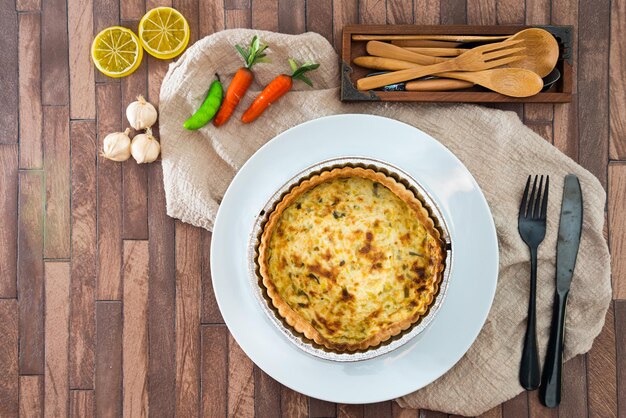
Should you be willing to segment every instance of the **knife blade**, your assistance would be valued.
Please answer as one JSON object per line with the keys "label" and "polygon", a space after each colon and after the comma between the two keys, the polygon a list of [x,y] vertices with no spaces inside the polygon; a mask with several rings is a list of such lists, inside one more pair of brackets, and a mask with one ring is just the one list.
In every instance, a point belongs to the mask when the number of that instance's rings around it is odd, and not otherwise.
{"label": "knife blade", "polygon": [[575,175],[570,174],[565,177],[557,244],[556,273],[556,284],[558,292],[567,292],[570,287],[579,247],[582,227],[583,208],[582,203],[582,195],[579,180]]}
{"label": "knife blade", "polygon": [[571,174],[565,177],[557,243],[556,284],[552,321],[550,335],[540,390],[540,398],[547,407],[554,408],[560,403],[561,395],[561,377],[565,315],[567,299],[574,271],[579,248],[582,228],[583,210],[582,194],[579,180],[575,175]]}

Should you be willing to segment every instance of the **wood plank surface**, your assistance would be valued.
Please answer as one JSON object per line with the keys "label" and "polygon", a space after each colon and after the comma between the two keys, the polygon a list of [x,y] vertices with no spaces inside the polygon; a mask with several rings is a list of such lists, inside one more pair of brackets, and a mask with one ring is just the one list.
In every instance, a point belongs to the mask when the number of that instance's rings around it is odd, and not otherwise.
{"label": "wood plank surface", "polygon": [[207,417],[220,416],[226,416],[228,409],[228,354],[228,329],[224,326],[202,326],[201,329],[201,378],[202,382],[212,382],[212,384],[206,384],[202,385],[202,415]]}
{"label": "wood plank surface", "polygon": [[[96,117],[95,87],[95,69],[90,57],[90,53],[94,23],[93,18],[93,0],[67,0],[68,8],[68,13],[69,77],[70,115],[72,119],[92,119]],[[120,3],[124,5],[132,2],[126,0]]]}
{"label": "wood plank surface", "polygon": [[211,233],[208,231],[202,231],[202,298],[201,321],[204,324],[211,324],[224,323],[214,294],[211,276],[210,261],[211,239]]}
{"label": "wood plank surface", "polygon": [[122,331],[123,327],[122,320],[122,303],[115,301],[97,301],[96,306],[96,346],[95,379],[95,401],[96,417],[114,417],[122,415]]}
{"label": "wood plank surface", "polygon": [[333,27],[333,44],[336,50],[340,52],[342,39],[341,34],[341,30],[344,25],[354,23],[358,23],[358,0],[333,0],[332,5],[333,13],[332,17]]}
{"label": "wood plank surface", "polygon": [[[122,163],[122,182],[123,186],[122,201],[122,238],[129,239],[144,240],[148,239],[147,207],[148,203],[148,175],[149,167],[145,164],[138,164],[132,157]],[[122,127],[129,127],[130,123],[127,119],[125,111],[127,106],[136,100],[137,96],[141,95],[147,97],[148,90],[147,81],[147,63],[143,60],[142,63],[134,73],[121,79],[121,106],[123,111],[122,120]],[[139,21],[122,21],[123,26],[133,29],[137,27]]]}
{"label": "wood plank surface", "polygon": [[414,20],[415,24],[431,25],[440,24],[440,4],[439,0],[414,0]]}
{"label": "wood plank surface", "polygon": [[[97,185],[98,261],[96,296],[97,300],[119,300],[121,296],[122,234],[122,196],[121,189],[122,179],[121,164],[107,159],[98,155]],[[110,133],[122,131],[121,109],[121,92],[119,83],[99,84],[96,89],[98,116],[97,123],[98,149],[102,149],[103,139]]]}
{"label": "wood plank surface", "polygon": [[[360,0],[359,3],[359,23],[366,24],[385,24],[387,19],[387,12],[386,5],[384,1],[374,0]],[[416,12],[412,18],[415,18]]]}
{"label": "wood plank surface", "polygon": [[46,201],[44,248],[44,259],[68,259],[70,255],[70,173],[67,168],[70,164],[69,110],[67,106],[45,106],[43,114],[43,130],[46,134],[43,139]]}
{"label": "wood plank surface", "polygon": [[333,417],[337,417],[337,404],[321,400],[314,398],[309,398],[309,416],[312,418]]}
{"label": "wood plank surface", "polygon": [[254,417],[254,395],[255,389],[253,367],[253,363],[245,354],[231,335],[229,333],[228,348],[229,367],[228,372],[228,416],[245,418],[248,417]]}
{"label": "wood plank surface", "polygon": [[124,416],[133,417],[147,417],[149,409],[148,402],[148,384],[147,380],[148,358],[148,339],[147,314],[148,310],[149,250],[148,241],[133,240],[123,242],[123,276],[124,280],[123,295],[123,387],[123,410]]}
{"label": "wood plank surface", "polygon": [[281,418],[305,418],[309,416],[308,401],[308,397],[289,388],[281,385]]}
{"label": "wood plank surface", "polygon": [[95,121],[72,121],[70,126],[71,148],[71,216],[72,225],[71,302],[69,356],[69,383],[71,389],[94,389],[95,342],[95,300],[97,249],[96,219],[97,207],[96,201],[97,197],[97,146]]}
{"label": "wood plank surface", "polygon": [[563,365],[562,374],[562,394],[561,403],[558,408],[559,412],[559,417],[563,418],[568,417],[582,417],[587,416],[587,361],[585,355],[579,355],[568,361]]}
{"label": "wood plank surface", "polygon": [[120,20],[134,20],[138,21],[143,16],[146,11],[145,5],[145,1],[139,0],[126,0],[120,2]]}
{"label": "wood plank surface", "polygon": [[31,417],[35,418],[44,416],[44,405],[43,401],[44,387],[44,376],[34,375],[19,376],[19,417]]}
{"label": "wood plank surface", "polygon": [[626,83],[624,83],[624,75],[626,72],[626,1],[622,0],[616,0],[611,3],[610,40],[609,84],[610,128],[610,159],[626,160],[626,116],[623,110],[626,109]]}
{"label": "wood plank surface", "polygon": [[173,220],[166,215],[161,164],[113,163],[96,155],[105,135],[126,128],[125,108],[139,92],[158,107],[161,82],[172,60],[159,60],[145,53],[143,63],[131,77],[112,80],[95,70],[88,53],[94,35],[107,26],[120,24],[135,30],[144,11],[161,5],[177,7],[189,21],[192,41],[226,28],[248,27],[289,33],[318,32],[340,49],[342,25],[349,23],[481,24],[512,23],[573,25],[573,102],[566,104],[497,105],[502,109],[515,111],[531,129],[594,173],[608,190],[606,235],[612,252],[613,307],[590,353],[576,357],[564,364],[562,403],[555,411],[542,407],[536,392],[525,393],[483,414],[480,418],[622,416],[626,413],[626,271],[626,220],[623,208],[626,197],[626,135],[624,62],[626,2],[622,0],[587,2],[576,0],[353,0],[135,0],[14,0],[0,0],[0,91],[0,145],[0,174],[0,364],[5,375],[0,381],[0,416],[146,416],[149,408],[152,416],[335,417],[457,418],[441,412],[404,410],[392,401],[369,405],[345,405],[313,400],[280,384],[252,364],[227,330],[213,294],[210,270],[211,233]]}
{"label": "wood plank surface", "polygon": [[[306,21],[304,22],[297,20],[297,25],[295,25],[290,29],[290,33],[301,33],[305,31],[305,28],[311,31],[317,32],[331,42],[333,38],[333,26],[332,22],[333,4],[332,0],[317,0],[306,3]],[[279,27],[280,32],[284,32],[283,28],[285,19],[283,21]]]}
{"label": "wood plank surface", "polygon": [[94,405],[94,390],[70,390],[70,418],[90,418],[94,417],[95,410]]}
{"label": "wood plank surface", "polygon": [[478,418],[503,418],[503,414],[502,407],[503,406],[499,405],[495,407],[478,416]]}
{"label": "wood plank surface", "polygon": [[626,202],[626,163],[610,163],[608,170],[608,220],[610,235],[610,246],[612,257],[612,262],[611,266],[612,270],[613,299],[626,299],[626,211],[624,211],[624,202]]}
{"label": "wood plank surface", "polygon": [[622,300],[618,300],[614,302],[615,327],[616,349],[616,364],[617,390],[618,412],[618,416],[623,416],[626,412],[626,384],[623,383],[626,382],[626,301]]}
{"label": "wood plank surface", "polygon": [[364,418],[391,418],[392,414],[392,410],[391,401],[387,401],[385,402],[381,402],[370,404],[364,405]]}
{"label": "wood plank surface", "polygon": [[413,1],[399,0],[387,0],[386,5],[386,24],[412,24],[414,20],[414,15],[413,10],[414,6]]}
{"label": "wood plank surface", "polygon": [[458,24],[467,24],[467,17],[466,0],[441,0],[440,7],[440,20],[441,24],[447,25]]}
{"label": "wood plank surface", "polygon": [[174,220],[166,215],[162,172],[160,163],[152,163],[149,169],[149,203],[148,207],[149,247],[150,266],[149,273],[150,280],[149,287],[148,315],[149,339],[148,394],[150,408],[154,411],[159,411],[165,416],[173,416],[175,409],[175,383],[176,379],[175,360],[176,347],[175,342],[175,308],[176,304],[175,295],[176,282],[175,269],[175,229]]}
{"label": "wood plank surface", "polygon": [[610,6],[608,0],[600,0],[592,2],[580,2],[579,14],[586,17],[579,20],[579,35],[578,88],[579,96],[585,99],[578,102],[579,116],[579,162],[596,176],[605,188],[607,183],[608,146],[609,134],[609,115],[607,95],[608,85],[608,74]]}
{"label": "wood plank surface", "polygon": [[496,0],[477,0],[467,2],[467,23],[471,25],[495,25],[497,20],[496,7]]}
{"label": "wood plank surface", "polygon": [[68,25],[67,0],[45,0],[42,5],[41,42],[41,60],[42,104],[47,105],[69,105],[69,70]]}
{"label": "wood plank surface", "polygon": [[617,397],[615,327],[615,320],[613,304],[611,302],[606,318],[604,326],[600,334],[595,340],[592,348],[587,355],[587,373],[588,405],[589,415],[591,418],[598,417],[606,418],[617,417]]}
{"label": "wood plank surface", "polygon": [[516,418],[529,417],[528,402],[528,393],[524,391],[508,401],[507,401],[502,404],[502,413],[503,417],[512,418]]}
{"label": "wood plank surface", "polygon": [[2,370],[2,379],[0,379],[0,416],[16,416],[19,410],[18,397],[19,390],[18,365],[18,307],[16,299],[0,299],[0,370]]}
{"label": "wood plank surface", "polygon": [[176,240],[176,416],[191,416],[200,410],[200,343],[201,290],[202,260],[201,243],[201,229],[176,221]]}
{"label": "wood plank surface", "polygon": [[43,243],[44,209],[44,184],[42,171],[27,171],[19,173],[18,263],[18,283],[17,281],[19,309],[19,366],[20,374],[44,374],[44,315],[43,308],[44,286]]}
{"label": "wood plank surface", "polygon": [[525,20],[525,3],[517,0],[499,0],[496,11],[497,19],[497,24],[523,24]]}
{"label": "wood plank surface", "polygon": [[27,169],[43,169],[42,128],[41,81],[41,17],[39,13],[19,14],[19,64],[20,68],[19,75],[19,116],[20,168]]}
{"label": "wood plank surface", "polygon": [[41,8],[41,0],[16,0],[15,2],[15,6],[18,12],[19,11],[39,11]]}
{"label": "wood plank surface", "polygon": [[223,2],[217,2],[210,0],[199,0],[199,37],[203,37],[218,31],[224,29],[225,22]]}
{"label": "wood plank surface", "polygon": [[0,56],[0,89],[3,93],[3,100],[0,101],[0,125],[2,128],[0,131],[0,144],[5,143],[18,143],[18,43],[17,14],[15,8],[15,2],[12,0],[0,0],[0,7]]}
{"label": "wood plank surface", "polygon": [[551,18],[550,23],[557,25],[572,25],[572,46],[571,50],[572,60],[572,89],[573,93],[571,103],[560,105],[554,107],[554,120],[553,124],[554,138],[554,145],[560,150],[573,159],[577,161],[579,150],[578,111],[578,84],[577,80],[578,68],[578,10],[579,4],[578,0],[551,0]]}
{"label": "wood plank surface", "polygon": [[297,34],[305,31],[305,0],[278,0],[278,27],[281,33]]}
{"label": "wood plank surface", "polygon": [[254,395],[255,399],[255,418],[272,418],[276,416],[278,412],[281,412],[281,385],[275,380],[260,369],[259,367],[255,366],[254,369],[254,385],[255,391]]}
{"label": "wood plank surface", "polygon": [[45,269],[45,346],[44,409],[46,416],[63,417],[68,415],[69,402],[68,357],[69,323],[69,317],[70,267],[69,262],[45,262]]}
{"label": "wood plank surface", "polygon": [[17,231],[18,209],[17,203],[18,193],[18,144],[8,144],[6,145],[0,145],[0,186],[3,196],[0,200],[0,298],[17,298]]}

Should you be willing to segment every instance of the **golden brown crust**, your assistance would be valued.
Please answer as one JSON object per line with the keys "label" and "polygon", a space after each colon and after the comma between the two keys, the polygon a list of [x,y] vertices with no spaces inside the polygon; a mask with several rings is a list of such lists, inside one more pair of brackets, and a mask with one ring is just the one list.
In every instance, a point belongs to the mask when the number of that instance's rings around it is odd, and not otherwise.
{"label": "golden brown crust", "polygon": [[[303,334],[309,339],[332,350],[341,351],[352,351],[363,350],[374,347],[407,329],[420,319],[428,310],[438,292],[438,288],[441,281],[444,265],[445,250],[440,238],[440,234],[428,212],[417,197],[401,183],[382,173],[370,169],[346,167],[323,172],[303,181],[289,192],[279,203],[270,215],[261,235],[259,250],[259,264],[262,281],[273,304],[283,319],[298,332]],[[416,312],[413,316],[397,322],[384,329],[371,337],[357,344],[338,344],[327,339],[306,320],[291,308],[282,298],[271,279],[266,260],[270,239],[283,211],[296,199],[305,192],[324,182],[341,177],[359,177],[371,180],[379,183],[386,187],[414,210],[415,214],[431,236],[435,237],[441,248],[431,248],[434,265],[434,277],[433,288],[429,294],[429,299],[423,310]]]}

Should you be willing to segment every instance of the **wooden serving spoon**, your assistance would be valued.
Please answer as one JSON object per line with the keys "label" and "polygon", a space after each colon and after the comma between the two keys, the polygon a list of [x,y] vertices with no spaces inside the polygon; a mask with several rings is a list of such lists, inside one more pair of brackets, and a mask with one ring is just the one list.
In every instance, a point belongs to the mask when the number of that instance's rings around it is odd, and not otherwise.
{"label": "wooden serving spoon", "polygon": [[[470,72],[449,72],[439,73],[438,76],[468,81],[482,86],[501,94],[512,97],[528,97],[539,93],[544,86],[542,78],[534,72],[526,69],[516,68],[497,68],[482,71]],[[407,82],[406,89],[411,90],[411,82]]]}
{"label": "wooden serving spoon", "polygon": [[530,28],[521,31],[510,37],[509,40],[522,40],[521,46],[526,48],[523,52],[524,58],[507,65],[512,68],[522,68],[530,70],[536,73],[541,77],[547,76],[555,67],[559,57],[559,47],[558,43],[552,34],[543,29],[537,28]]}
{"label": "wooden serving spoon", "polygon": [[[496,68],[487,70],[471,72],[456,71],[440,73],[436,76],[457,80],[461,80],[480,85],[498,93],[513,97],[527,97],[538,93],[543,87],[543,80],[534,72],[526,69],[516,68]],[[377,57],[358,57],[353,60],[356,65],[379,70],[402,70],[414,68],[420,68],[420,66],[409,62],[393,59]],[[422,91],[424,79],[405,83],[405,91]],[[446,82],[432,83],[428,87],[436,86],[443,90],[448,89],[448,84],[455,86],[456,84]],[[467,88],[467,85],[460,88]]]}

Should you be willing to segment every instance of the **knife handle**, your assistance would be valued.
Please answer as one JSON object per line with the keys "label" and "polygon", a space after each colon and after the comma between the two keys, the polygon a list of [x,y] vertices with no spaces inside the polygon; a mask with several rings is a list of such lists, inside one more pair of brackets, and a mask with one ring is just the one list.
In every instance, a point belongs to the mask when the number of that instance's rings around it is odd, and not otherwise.
{"label": "knife handle", "polygon": [[559,405],[561,398],[561,379],[565,315],[568,292],[556,292],[555,296],[554,307],[550,336],[543,372],[543,376],[540,394],[541,399],[544,405],[550,408],[553,408]]}
{"label": "knife handle", "polygon": [[531,262],[530,281],[530,287],[528,311],[527,325],[521,361],[519,378],[521,386],[528,390],[534,390],[538,388],[540,384],[540,372],[536,332],[536,288],[537,266],[537,247],[530,247]]}

